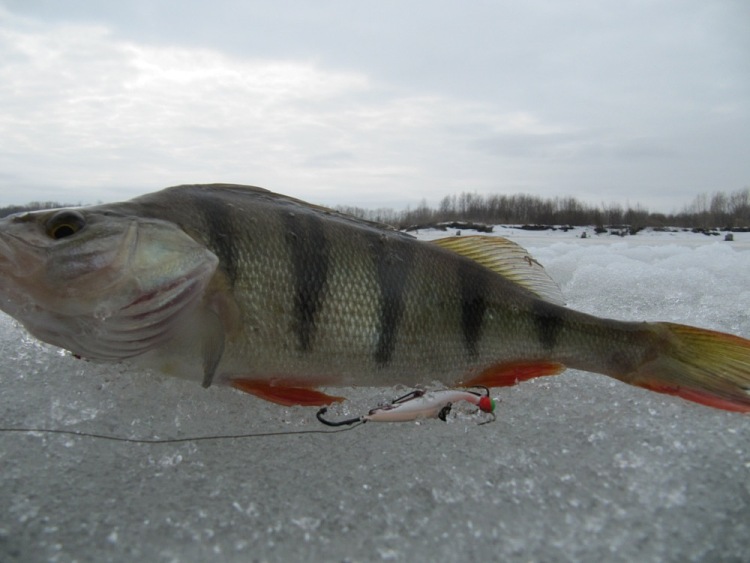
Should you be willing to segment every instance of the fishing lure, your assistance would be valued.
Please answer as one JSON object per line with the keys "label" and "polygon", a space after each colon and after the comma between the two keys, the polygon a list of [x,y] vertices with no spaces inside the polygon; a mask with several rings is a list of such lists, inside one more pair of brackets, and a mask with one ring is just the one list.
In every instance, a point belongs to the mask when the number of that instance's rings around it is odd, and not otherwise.
{"label": "fishing lure", "polygon": [[317,412],[316,416],[321,423],[330,426],[341,426],[370,421],[385,422],[402,422],[428,418],[438,418],[444,421],[451,410],[453,404],[459,401],[465,401],[475,405],[483,412],[491,414],[493,418],[481,424],[495,420],[494,411],[497,403],[489,395],[489,390],[484,386],[485,394],[467,390],[450,389],[435,391],[416,390],[396,399],[389,404],[370,410],[368,414],[354,418],[340,421],[333,421],[322,418],[328,408],[322,408]]}
{"label": "fishing lure", "polygon": [[[459,401],[465,401],[475,405],[482,411],[491,415],[491,419],[479,424],[485,424],[495,420],[496,401],[489,396],[489,388],[479,386],[484,390],[484,394],[468,390],[451,389],[434,391],[415,390],[394,400],[389,404],[370,410],[367,415],[341,421],[332,421],[322,418],[328,408],[321,408],[316,415],[317,419],[325,425],[333,427],[350,426],[339,431],[351,430],[355,426],[369,421],[396,422],[411,421],[426,418],[438,418],[444,421],[451,410],[453,404]],[[140,444],[171,444],[189,442],[253,438],[308,434],[333,433],[337,431],[309,430],[199,436],[161,439],[155,438],[129,438],[84,431],[72,430],[16,427],[18,428],[0,428],[0,433],[19,433],[58,434]]]}

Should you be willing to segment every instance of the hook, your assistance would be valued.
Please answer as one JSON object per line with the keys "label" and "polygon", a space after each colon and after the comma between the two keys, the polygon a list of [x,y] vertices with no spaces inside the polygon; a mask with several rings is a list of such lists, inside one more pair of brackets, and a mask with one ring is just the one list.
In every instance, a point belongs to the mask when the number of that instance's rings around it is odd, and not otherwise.
{"label": "hook", "polygon": [[327,420],[322,417],[327,411],[327,407],[322,407],[316,414],[316,418],[322,423],[328,426],[336,427],[340,426],[351,425],[359,422],[363,423],[367,421],[362,417],[356,417],[356,418],[339,421],[338,422]]}

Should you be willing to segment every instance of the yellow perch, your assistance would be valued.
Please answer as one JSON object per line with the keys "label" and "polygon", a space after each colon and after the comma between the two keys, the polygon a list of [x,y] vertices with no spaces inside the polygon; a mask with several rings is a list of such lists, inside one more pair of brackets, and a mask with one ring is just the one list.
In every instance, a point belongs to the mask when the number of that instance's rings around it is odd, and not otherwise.
{"label": "yellow perch", "polygon": [[504,386],[571,367],[601,373],[629,383],[723,409],[750,412],[750,341],[736,336],[676,324],[624,322],[599,318],[564,308],[555,284],[522,248],[502,238],[456,237],[428,244],[389,229],[258,188],[223,184],[173,187],[122,203],[20,214],[0,220],[0,308],[20,321],[34,336],[89,360],[131,362],[211,385],[222,382],[280,404],[322,405],[340,399],[315,390],[321,386],[414,386],[439,380],[448,385]]}

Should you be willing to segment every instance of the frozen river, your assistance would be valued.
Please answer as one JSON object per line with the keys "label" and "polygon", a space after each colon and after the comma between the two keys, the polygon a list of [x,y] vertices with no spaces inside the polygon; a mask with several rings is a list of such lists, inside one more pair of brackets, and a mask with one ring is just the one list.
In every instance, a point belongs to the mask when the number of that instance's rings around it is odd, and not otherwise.
{"label": "frozen river", "polygon": [[[501,399],[495,423],[479,426],[467,411],[448,419],[390,425],[371,423],[344,432],[282,435],[171,444],[131,444],[92,438],[36,433],[0,433],[0,561],[481,561],[747,561],[750,553],[750,416],[720,411],[625,385],[604,376],[570,371],[494,392]],[[227,388],[210,388],[116,366],[99,366],[79,361],[28,337],[9,317],[0,314],[0,426],[80,430],[127,437],[162,438],[265,432],[324,430],[314,417],[315,409],[279,407]],[[570,307],[603,316],[636,320],[663,320],[697,325],[750,337],[750,234],[735,234],[735,242],[689,233],[642,233],[634,237],[580,237],[581,231],[532,233],[500,228],[495,230],[528,248],[560,285]],[[335,414],[358,414],[405,389],[354,389],[343,392],[352,400]]]}

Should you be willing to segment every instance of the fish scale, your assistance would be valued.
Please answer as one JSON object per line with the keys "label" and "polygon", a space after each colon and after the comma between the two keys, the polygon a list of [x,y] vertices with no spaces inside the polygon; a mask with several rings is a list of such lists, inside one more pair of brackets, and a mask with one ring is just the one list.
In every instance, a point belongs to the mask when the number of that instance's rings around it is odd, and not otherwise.
{"label": "fish scale", "polygon": [[340,398],[316,390],[322,386],[425,385],[437,380],[449,385],[511,385],[529,378],[558,373],[566,366],[597,372],[633,384],[728,410],[750,411],[750,342],[739,337],[671,323],[637,323],[603,319],[564,308],[554,283],[524,250],[504,238],[459,236],[428,244],[391,229],[258,188],[232,185],[195,185],[170,188],[125,202],[68,210],[46,210],[0,220],[0,304],[35,336],[95,361],[128,361],[209,385],[226,384],[282,404],[324,404]]}

